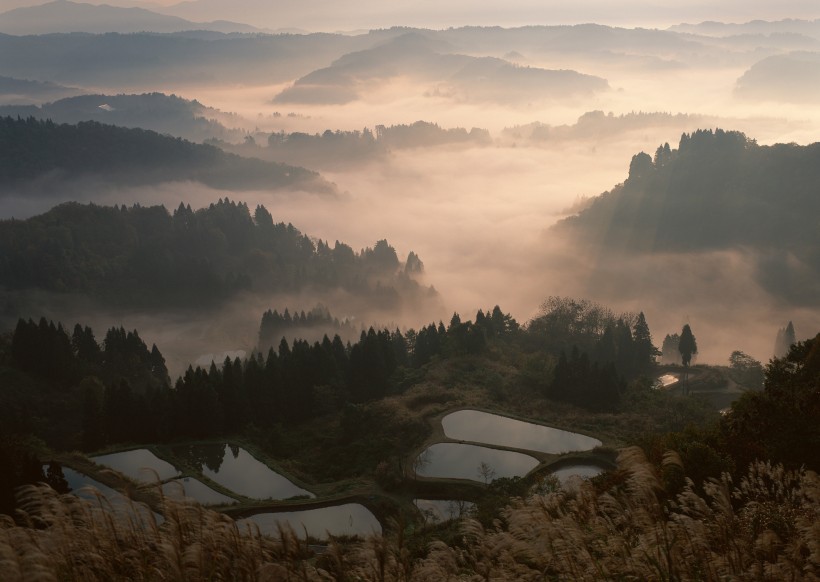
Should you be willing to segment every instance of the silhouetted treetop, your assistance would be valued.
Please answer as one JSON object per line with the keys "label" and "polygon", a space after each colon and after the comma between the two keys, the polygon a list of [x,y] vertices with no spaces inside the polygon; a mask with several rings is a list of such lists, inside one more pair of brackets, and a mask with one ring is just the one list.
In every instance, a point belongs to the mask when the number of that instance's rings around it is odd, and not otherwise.
{"label": "silhouetted treetop", "polygon": [[693,355],[697,355],[698,351],[696,340],[690,328],[689,324],[685,324],[682,329],[678,346],[678,349],[681,355],[682,362],[684,366],[689,366]]}
{"label": "silhouetted treetop", "polygon": [[358,253],[337,241],[334,247],[323,241],[314,241],[290,224],[274,223],[270,213],[260,205],[252,217],[248,205],[223,199],[197,211],[182,204],[171,214],[162,206],[110,207],[67,203],[25,221],[12,220],[0,221],[0,285],[19,290],[39,288],[55,291],[83,292],[117,304],[138,306],[215,304],[241,291],[262,292],[341,288],[384,303],[398,300],[399,295],[427,294],[430,290],[421,288],[398,260],[395,249],[384,239]]}
{"label": "silhouetted treetop", "polygon": [[778,330],[775,342],[774,353],[774,357],[780,358],[787,355],[792,344],[796,343],[796,337],[794,327],[792,321],[789,321],[786,327]]}
{"label": "silhouetted treetop", "polygon": [[341,319],[333,316],[327,307],[318,305],[306,312],[304,310],[291,312],[286,307],[282,313],[277,310],[268,310],[263,313],[259,329],[258,350],[265,352],[268,348],[278,345],[284,336],[308,339],[317,335],[332,333],[351,337],[357,326],[349,319]]}

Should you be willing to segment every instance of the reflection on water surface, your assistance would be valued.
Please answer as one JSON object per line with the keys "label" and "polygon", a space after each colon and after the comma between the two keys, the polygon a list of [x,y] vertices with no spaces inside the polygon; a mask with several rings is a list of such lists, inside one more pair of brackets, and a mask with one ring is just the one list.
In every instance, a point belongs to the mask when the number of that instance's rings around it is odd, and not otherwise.
{"label": "reflection on water surface", "polygon": [[258,460],[240,446],[218,443],[212,444],[187,445],[172,448],[174,455],[182,459],[191,467],[218,484],[241,495],[256,499],[286,499],[299,496],[315,497],[311,492],[299,487]]}
{"label": "reflection on water surface", "polygon": [[505,477],[524,476],[539,463],[534,457],[517,452],[500,450],[473,445],[457,443],[437,443],[427,448],[416,460],[415,465],[417,474],[424,477],[469,479],[481,482],[489,482],[496,478]]}
{"label": "reflection on water surface", "polygon": [[447,415],[441,420],[444,431],[449,438],[495,445],[557,454],[575,451],[590,450],[602,444],[600,440],[583,435],[554,428],[521,421],[510,418],[475,410],[461,410]]}
{"label": "reflection on water surface", "polygon": [[368,509],[359,504],[345,504],[341,505],[299,511],[257,514],[237,522],[242,530],[253,523],[260,528],[261,533],[274,537],[279,537],[277,522],[289,524],[298,536],[304,538],[305,530],[309,536],[319,539],[326,539],[328,533],[333,536],[352,535],[366,536],[375,533],[381,533],[382,529],[378,520]]}

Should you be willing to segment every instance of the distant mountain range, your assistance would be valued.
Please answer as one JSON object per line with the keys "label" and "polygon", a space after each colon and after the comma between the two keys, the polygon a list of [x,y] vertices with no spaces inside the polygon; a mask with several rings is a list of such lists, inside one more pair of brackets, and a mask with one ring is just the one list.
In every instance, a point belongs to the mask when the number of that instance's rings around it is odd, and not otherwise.
{"label": "distant mountain range", "polygon": [[755,35],[800,35],[820,39],[820,20],[785,19],[776,21],[755,20],[743,23],[730,23],[707,21],[696,24],[685,23],[669,27],[670,31],[712,36]]}
{"label": "distant mountain range", "polygon": [[95,33],[117,32],[122,33],[148,32],[167,33],[196,30],[205,30],[226,33],[257,33],[266,31],[249,25],[226,21],[196,22],[135,7],[129,8],[73,2],[66,0],[57,0],[38,6],[19,8],[0,13],[0,33],[16,35],[29,35],[78,32]]}
{"label": "distant mountain range", "polygon": [[[260,34],[222,33],[237,27],[210,26],[137,9],[79,4],[63,0],[31,8],[20,8],[0,15],[0,76],[72,86],[111,87],[124,90],[167,84],[208,85],[230,83],[261,86],[292,82],[291,86],[270,97],[281,103],[310,104],[338,104],[354,101],[389,80],[406,76],[418,84],[422,95],[459,101],[517,104],[585,96],[608,90],[610,69],[614,80],[624,70],[645,75],[680,70],[713,62],[747,71],[738,81],[736,96],[744,99],[795,102],[811,102],[820,82],[816,62],[820,53],[820,24],[814,21],[788,21],[739,25],[684,25],[672,30],[631,29],[590,24],[568,26],[482,27],[471,26],[440,30],[399,27],[352,34]],[[25,30],[30,32],[103,31],[22,36],[1,33]],[[566,68],[545,68],[541,63],[565,63]],[[4,95],[0,82],[0,103],[13,103]],[[109,20],[92,16],[112,10]],[[33,94],[29,103],[49,100]]]}
{"label": "distant mountain range", "polygon": [[[727,22],[741,22],[762,14],[780,14],[793,18],[817,18],[817,12],[811,2],[749,3],[735,2],[712,3],[704,2],[677,3],[665,2],[593,0],[560,4],[530,1],[507,2],[503,4],[470,0],[448,0],[444,2],[415,2],[408,0],[334,0],[276,0],[187,0],[167,6],[156,6],[156,11],[189,19],[235,19],[239,13],[245,21],[261,26],[276,27],[285,26],[327,31],[382,28],[398,24],[420,27],[451,28],[471,24],[483,27],[512,27],[524,24],[572,24],[593,21],[604,24],[623,23],[627,17],[638,27],[651,28],[663,23],[690,22],[721,19]],[[129,0],[106,0],[124,5]]]}

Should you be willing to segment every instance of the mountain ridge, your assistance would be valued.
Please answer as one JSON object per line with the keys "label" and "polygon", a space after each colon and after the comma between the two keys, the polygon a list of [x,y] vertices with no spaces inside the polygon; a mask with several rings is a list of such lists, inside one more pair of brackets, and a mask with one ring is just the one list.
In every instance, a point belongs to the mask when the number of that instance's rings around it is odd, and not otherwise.
{"label": "mountain ridge", "polygon": [[229,32],[258,33],[267,31],[250,25],[222,20],[207,22],[197,22],[136,7],[125,8],[104,4],[96,5],[65,0],[54,0],[40,5],[13,9],[0,13],[0,32],[16,35],[22,35],[81,32],[94,33],[116,32],[123,33],[150,32],[168,33],[195,30],[211,30],[217,32]]}

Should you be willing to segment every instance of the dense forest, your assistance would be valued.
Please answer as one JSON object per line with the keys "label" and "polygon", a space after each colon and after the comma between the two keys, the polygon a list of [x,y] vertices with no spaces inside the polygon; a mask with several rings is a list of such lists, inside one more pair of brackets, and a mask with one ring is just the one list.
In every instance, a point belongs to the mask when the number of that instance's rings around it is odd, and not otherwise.
{"label": "dense forest", "polygon": [[209,145],[197,144],[145,130],[125,128],[88,121],[70,125],[28,118],[2,117],[0,121],[0,184],[6,186],[19,185],[43,177],[99,178],[120,184],[146,185],[172,181],[195,181],[214,188],[252,189],[297,188],[328,193],[333,192],[333,187],[314,172],[302,168],[236,156]]}
{"label": "dense forest", "polygon": [[815,218],[820,212],[820,199],[816,195],[820,182],[820,144],[805,146],[790,144],[760,146],[743,134],[719,130],[697,130],[682,136],[677,150],[666,144],[659,147],[653,156],[643,153],[633,156],[628,178],[624,183],[594,200],[590,207],[556,225],[557,230],[577,235],[583,245],[612,252],[681,252],[738,249],[755,251],[758,282],[776,296],[796,304],[814,305],[820,294],[820,237]]}
{"label": "dense forest", "polygon": [[280,341],[284,337],[293,337],[310,340],[315,336],[320,339],[324,335],[332,334],[345,338],[364,331],[361,325],[356,325],[349,317],[342,320],[333,316],[327,308],[320,304],[307,312],[294,310],[292,315],[286,307],[281,315],[277,309],[268,310],[262,315],[257,346],[260,351],[265,351],[270,348],[278,346]]}
{"label": "dense forest", "polygon": [[374,129],[365,128],[361,131],[335,131],[327,130],[321,133],[311,134],[300,132],[280,132],[269,135],[266,149],[254,151],[246,146],[234,148],[237,153],[252,155],[262,155],[288,163],[301,164],[316,168],[337,167],[383,155],[398,149],[452,145],[486,146],[492,143],[489,131],[473,127],[470,131],[463,128],[442,128],[438,124],[422,121],[412,123],[387,126],[377,124]]}
{"label": "dense forest", "polygon": [[193,307],[217,304],[242,292],[344,289],[356,293],[377,306],[396,306],[401,297],[423,297],[435,292],[416,283],[414,276],[420,263],[413,252],[408,263],[400,262],[394,249],[384,239],[358,252],[337,240],[333,246],[322,240],[314,241],[290,224],[276,223],[264,206],[258,206],[252,214],[247,205],[226,200],[195,211],[182,204],[170,214],[164,207],[111,207],[66,203],[30,220],[0,220],[0,282],[9,290],[42,289],[86,294],[114,305],[137,307]]}

